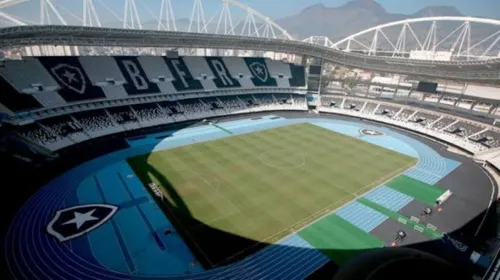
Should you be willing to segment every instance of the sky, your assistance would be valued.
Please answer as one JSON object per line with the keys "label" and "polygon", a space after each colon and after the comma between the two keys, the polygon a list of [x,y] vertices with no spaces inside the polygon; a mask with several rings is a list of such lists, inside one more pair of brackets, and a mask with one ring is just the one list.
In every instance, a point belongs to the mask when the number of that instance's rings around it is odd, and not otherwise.
{"label": "sky", "polygon": [[[394,13],[412,14],[427,6],[440,6],[438,5],[454,6],[462,13],[469,16],[477,16],[500,19],[500,0],[375,0],[380,4],[389,12]],[[350,0],[239,0],[239,2],[244,3],[261,12],[267,12],[267,15],[276,18],[298,13],[303,9],[311,5],[321,3],[328,7],[334,7],[342,5]]]}
{"label": "sky", "polygon": [[[465,15],[500,19],[500,0],[375,0],[379,3],[388,11],[392,13],[398,13],[409,14],[414,13],[423,8],[430,5],[445,5],[454,6]],[[329,7],[334,7],[342,5],[350,0],[239,0],[239,2],[252,8],[271,18],[276,19],[296,14],[307,7],[316,4],[321,3]],[[2,11],[21,18],[39,22],[39,4],[40,0],[29,0],[27,2],[3,9]],[[98,2],[102,2],[119,15],[123,15],[123,6],[124,0],[93,0],[99,12],[103,22],[116,20]],[[61,10],[64,17],[75,18],[69,14],[82,15],[82,0],[50,0]],[[193,0],[171,0],[176,18],[189,18],[191,13]],[[160,0],[136,0],[136,5],[140,14],[151,18],[150,13],[144,6],[145,3],[153,13],[158,14]],[[206,20],[220,9],[221,0],[202,0],[206,13]]]}

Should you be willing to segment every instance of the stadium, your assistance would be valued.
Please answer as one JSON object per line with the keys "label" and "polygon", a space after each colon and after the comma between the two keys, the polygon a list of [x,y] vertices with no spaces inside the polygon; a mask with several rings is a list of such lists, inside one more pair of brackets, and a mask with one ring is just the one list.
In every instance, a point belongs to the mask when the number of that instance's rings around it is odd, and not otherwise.
{"label": "stadium", "polygon": [[[56,0],[25,1],[7,0],[0,2],[0,21],[10,23],[0,29],[0,159],[5,189],[4,250],[7,278],[20,279],[366,279],[389,268],[392,276],[411,272],[414,277],[433,279],[498,279],[500,274],[497,201],[500,178],[500,20],[452,16],[417,17],[382,23],[333,41],[324,35],[302,38],[255,9],[233,0],[217,1],[218,9],[211,17],[202,0],[194,0],[189,21],[176,19],[174,8],[177,1],[123,1],[121,16],[103,1],[81,0],[81,15]],[[35,1],[41,21],[33,23],[8,9]],[[119,18],[119,26],[101,24],[105,12]],[[141,9],[154,15],[153,23],[141,20]],[[370,1],[353,0],[340,8],[347,9]]]}

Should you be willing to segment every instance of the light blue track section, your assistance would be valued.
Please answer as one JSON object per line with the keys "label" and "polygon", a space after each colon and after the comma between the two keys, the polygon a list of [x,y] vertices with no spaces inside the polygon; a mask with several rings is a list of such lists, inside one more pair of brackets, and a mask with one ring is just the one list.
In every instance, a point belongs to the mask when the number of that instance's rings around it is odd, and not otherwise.
{"label": "light blue track section", "polygon": [[[366,127],[356,126],[351,123],[333,123],[326,121],[315,121],[314,124],[321,127],[344,134],[382,147],[393,150],[400,153],[413,157],[419,157],[419,152],[413,148],[410,144],[403,140],[393,136],[390,134],[379,136],[360,135],[360,128],[364,128]],[[379,131],[382,129],[376,128],[372,128]]]}
{"label": "light blue track section", "polygon": [[424,156],[428,156],[425,161],[422,161],[418,166],[407,171],[404,174],[415,179],[426,183],[432,185],[436,184],[439,180],[443,178],[460,165],[460,163],[452,160],[441,158],[434,161],[428,159],[433,158],[433,155],[424,154]]}
{"label": "light blue track section", "polygon": [[[352,122],[337,120],[333,124],[327,120],[320,120],[311,121],[316,125],[339,132],[340,133],[352,136],[358,136],[358,138],[383,147],[391,149],[404,154],[418,158],[419,162],[415,167],[408,170],[405,175],[429,184],[435,184],[441,179],[447,175],[460,165],[460,163],[440,156],[438,152],[421,142],[405,135],[399,133],[395,130],[385,127],[365,123],[361,125],[354,125]],[[366,128],[384,132],[386,136],[365,136],[359,137],[359,128]]]}
{"label": "light blue track section", "polygon": [[352,124],[340,122],[330,122],[326,120],[322,120],[318,121],[314,121],[313,123],[318,126],[334,131],[353,137],[355,137],[359,135],[360,128],[361,127],[352,125]]}
{"label": "light blue track section", "polygon": [[[317,121],[313,121],[314,124],[340,133],[355,137],[379,146],[385,147],[406,155],[418,158],[418,164],[404,173],[404,175],[426,183],[433,185],[450,173],[460,165],[459,162],[442,157],[433,149],[419,141],[407,136],[395,132],[391,129],[386,127],[380,127],[375,125],[365,124],[358,126],[346,121],[336,121],[332,123],[327,120],[321,120]],[[383,132],[387,135],[381,136],[361,136],[359,132],[359,128],[367,128]],[[405,199],[397,202],[397,206],[402,208],[412,201],[412,199],[409,200]]]}
{"label": "light blue track section", "polygon": [[[121,207],[113,217],[112,222],[93,231],[88,236],[94,256],[101,264],[118,271],[129,272],[135,274],[166,275],[171,274],[182,274],[188,271],[192,273],[203,271],[200,266],[191,267],[190,262],[196,259],[178,235],[163,236],[163,230],[173,227],[161,211],[157,209],[156,204],[136,176],[132,176],[133,172],[125,161],[121,161],[115,164],[106,167],[98,171],[95,175],[84,180],[79,188],[78,197],[81,204],[94,203],[104,203],[119,206],[140,198],[146,198],[143,203],[125,208]],[[153,236],[155,234],[166,250],[162,250]],[[110,250],[116,253],[110,258]],[[122,245],[116,240],[123,239]]]}
{"label": "light blue track section", "polygon": [[[114,228],[109,223],[91,232],[88,236],[94,257],[103,265],[117,271],[141,275],[170,275],[183,274],[187,272],[194,273],[203,271],[202,267],[198,265],[191,267],[191,263],[195,258],[178,234],[163,237],[163,230],[174,227],[161,211],[157,209],[156,204],[145,188],[126,162],[122,160],[102,168],[97,172],[83,180],[77,192],[80,204],[95,203],[106,203],[119,206],[128,205],[119,209],[113,218]],[[198,126],[181,130],[158,133],[150,135],[143,139],[128,142],[133,147],[142,147],[154,145],[150,150],[156,151],[231,136],[215,126]],[[268,116],[258,119],[248,119],[219,124],[237,135],[286,125],[290,124],[289,120],[274,116]],[[167,249],[162,251],[152,237],[155,233],[160,237],[161,242]],[[109,257],[110,252],[101,248],[108,248],[105,240],[115,240],[112,244],[113,257]],[[172,135],[169,137],[156,140],[157,136]],[[116,240],[122,238],[122,244]]]}
{"label": "light blue track section", "polygon": [[413,200],[412,197],[409,196],[393,189],[385,186],[381,186],[372,190],[364,196],[367,199],[395,212],[397,212]]}
{"label": "light blue track section", "polygon": [[[96,230],[89,232],[86,236],[93,254],[96,259],[104,266],[116,271],[127,271],[131,272],[128,267],[124,256],[122,253],[122,249],[116,237],[116,233],[111,223],[105,223]],[[81,204],[103,203],[96,185],[92,177],[88,177],[82,182],[77,190],[78,199]],[[115,252],[114,258],[109,258],[109,252]],[[105,239],[106,246],[102,246]]]}
{"label": "light blue track section", "polygon": [[[113,223],[107,223],[87,235],[94,257],[104,266],[112,270],[127,274],[138,275],[184,275],[188,272],[199,277],[203,270],[199,265],[192,267],[188,264],[195,258],[178,235],[162,236],[163,229],[173,227],[166,217],[156,208],[152,198],[124,160],[129,157],[154,151],[232,136],[217,127],[206,125],[148,135],[142,139],[128,141],[132,148],[97,159],[92,164],[100,162],[101,166],[98,170],[81,181],[77,190],[79,203],[110,203],[123,206],[112,219]],[[286,119],[268,116],[258,119],[247,119],[217,124],[237,135],[292,124],[307,122],[378,145],[388,148],[407,155],[419,158],[418,164],[406,172],[408,176],[432,184],[438,181],[458,166],[457,162],[443,158],[431,148],[418,141],[387,128],[338,120],[312,119]],[[328,260],[319,251],[310,249],[310,245],[295,233],[278,242],[281,246],[269,246],[239,263],[226,267],[205,272],[208,278],[219,279],[234,279],[246,270],[253,275],[249,279],[302,279]],[[386,216],[357,202],[352,202],[335,211],[340,216],[368,233],[386,220]],[[409,203],[411,199],[395,191],[388,193],[386,187],[382,186],[366,194],[367,198],[395,211]],[[367,128],[385,132],[384,136],[359,136],[359,130],[363,128]],[[288,251],[291,247],[296,256],[291,256]],[[167,135],[171,137],[157,139],[156,137]],[[160,236],[159,241],[151,237],[155,235]],[[167,249],[162,250],[158,242]]]}
{"label": "light blue track section", "polygon": [[[393,137],[401,140],[418,152],[419,163],[415,167],[405,172],[405,175],[429,184],[433,185],[443,178],[459,166],[461,163],[440,156],[438,152],[421,142],[410,137],[397,133],[393,133]],[[391,130],[387,128],[382,129],[390,132]]]}
{"label": "light blue track section", "polygon": [[171,235],[167,237],[163,236],[163,231],[168,228],[173,228],[173,226],[161,211],[157,208],[156,204],[138,178],[132,174],[134,173],[128,164],[124,160],[115,165],[116,170],[122,177],[134,199],[138,199],[146,197],[148,198],[149,203],[143,203],[138,206],[142,212],[146,215],[151,226],[162,238],[162,243],[165,245],[168,252],[165,256],[170,266],[177,268],[182,267],[187,271],[202,271],[201,267],[189,268],[187,264],[195,258],[190,252],[183,242],[182,238],[178,235]]}
{"label": "light blue track section", "polygon": [[[204,125],[185,128],[180,130],[169,130],[164,132],[146,135],[146,138],[135,140],[127,140],[128,144],[133,147],[138,146],[168,142],[175,145],[185,145],[191,142],[201,142],[220,138],[227,137],[227,133],[214,126]],[[277,116],[269,115],[271,116],[265,116],[255,120],[247,119],[217,124],[220,126],[231,131],[236,130],[238,134],[249,133],[257,130],[275,127],[289,124],[288,120]],[[163,139],[157,139],[157,137],[161,137],[164,136],[170,136]]]}
{"label": "light blue track section", "polygon": [[[249,257],[242,262],[232,266],[231,270],[240,272],[227,277],[219,276],[215,279],[253,279],[257,280],[264,279],[303,279],[330,260],[327,257],[315,249],[306,241],[295,233],[277,242],[277,246],[268,246],[258,253]],[[267,269],[260,269],[258,264],[268,263]],[[247,271],[256,271],[251,274]],[[270,274],[268,273],[274,270],[274,273]]]}
{"label": "light blue track section", "polygon": [[366,232],[370,232],[378,226],[388,218],[387,216],[379,212],[356,201],[353,201],[336,211],[337,215]]}

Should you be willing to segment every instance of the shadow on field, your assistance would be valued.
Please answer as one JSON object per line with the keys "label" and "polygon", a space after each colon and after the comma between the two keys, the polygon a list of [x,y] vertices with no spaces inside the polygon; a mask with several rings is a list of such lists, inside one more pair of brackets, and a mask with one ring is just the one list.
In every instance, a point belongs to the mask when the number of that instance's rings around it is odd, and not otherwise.
{"label": "shadow on field", "polygon": [[[178,232],[183,238],[202,265],[206,268],[211,268],[216,266],[230,263],[241,259],[268,245],[261,243],[229,233],[220,230],[207,225],[194,217],[184,201],[170,181],[153,167],[149,165],[140,164],[134,165],[132,158],[129,163],[136,174],[141,180],[145,186],[152,182],[150,176],[154,177],[167,192],[170,199],[161,199],[155,196],[151,191],[151,189],[146,187],[163,211],[174,225]],[[244,250],[244,253],[239,253]]]}
{"label": "shadow on field", "polygon": [[[314,265],[315,250],[307,248],[279,245],[263,243],[243,237],[209,226],[192,215],[189,208],[170,181],[153,167],[146,164],[134,164],[133,159],[129,159],[129,163],[136,174],[146,186],[152,182],[150,176],[154,177],[167,192],[170,199],[161,199],[151,194],[172,223],[203,267],[209,269],[237,262],[268,246],[266,253],[253,259],[240,268],[243,274],[251,268],[266,265],[270,263],[297,265],[297,260],[294,264],[293,259],[300,259],[299,264],[305,267]],[[470,279],[473,273],[478,273],[482,270],[472,266],[469,260],[471,249],[461,253],[449,238],[444,239],[412,244],[397,248],[376,248],[345,250],[346,249],[324,248],[317,249],[324,255],[336,260],[336,264],[331,261],[325,264],[318,270],[307,278],[312,279],[329,279],[338,272],[339,279],[364,279],[361,273],[382,269],[382,273],[388,269],[414,276],[420,273],[422,278],[429,279]],[[472,246],[477,238],[469,238],[482,220],[484,212],[462,228],[447,235]],[[355,273],[355,278],[345,278],[345,273]],[[492,232],[490,229],[483,232]],[[339,266],[343,267],[339,272]],[[349,267],[355,267],[350,271]]]}
{"label": "shadow on field", "polygon": [[[254,267],[267,266],[271,270],[268,274],[278,279],[287,279],[283,276],[291,271],[300,272],[304,268],[314,266],[314,260],[307,257],[315,254],[316,250],[298,247],[261,243],[211,227],[193,217],[187,205],[169,181],[156,170],[148,166],[142,170],[134,168],[135,173],[139,176],[147,188],[148,178],[147,174],[151,174],[157,178],[173,200],[156,200],[204,268],[211,268],[236,262],[249,256],[249,261],[237,267],[235,272],[231,274],[231,279],[262,279],[257,275],[246,275]],[[448,242],[439,240],[408,245],[404,248],[382,248],[363,250],[349,250],[330,248],[318,248],[326,256],[343,256],[344,260],[337,263],[329,262],[313,273],[307,279],[332,279],[336,273],[335,279],[367,279],[367,273],[374,279],[469,279],[474,270],[468,259],[471,251],[461,252]],[[6,206],[4,216],[13,217],[14,213],[39,186],[44,185],[58,175],[84,162],[113,151],[128,147],[123,138],[145,135],[146,130],[137,130],[133,132],[114,134],[71,146],[60,151],[60,158],[51,162],[45,162],[35,168],[6,156],[0,156],[0,162],[6,182],[22,182],[22,188],[9,188],[15,195],[7,195],[3,197]],[[448,234],[453,237],[477,248],[476,243],[490,236],[473,237],[476,229],[482,221],[485,210],[468,224]],[[162,132],[161,136],[167,136],[180,128],[197,125],[193,123],[169,125],[170,132],[165,132],[166,125],[147,130],[148,133]],[[482,233],[495,232],[494,213],[483,229]],[[251,254],[265,247],[267,251],[252,258]],[[286,271],[275,270],[275,267],[290,264]],[[25,271],[14,271],[19,268],[12,266],[15,275],[24,275]],[[378,272],[385,273],[385,276],[374,277]],[[6,231],[9,221],[5,221],[4,226]],[[10,279],[9,275],[1,279]],[[214,275],[211,279],[220,279]],[[239,255],[244,248],[249,248]],[[300,260],[294,263],[293,258]],[[1,269],[7,273],[9,269]],[[431,256],[422,252],[429,252]]]}

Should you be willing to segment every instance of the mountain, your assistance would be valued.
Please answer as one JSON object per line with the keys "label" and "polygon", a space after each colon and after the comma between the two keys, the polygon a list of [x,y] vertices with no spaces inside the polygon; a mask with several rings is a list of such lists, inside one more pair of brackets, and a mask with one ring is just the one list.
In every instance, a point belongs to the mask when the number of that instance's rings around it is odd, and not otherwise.
{"label": "mountain", "polygon": [[443,16],[463,16],[455,7],[449,6],[430,6],[425,8],[424,8],[411,16],[412,17],[424,17]]}
{"label": "mountain", "polygon": [[359,0],[357,1],[352,1],[348,2],[342,6],[340,8],[345,11],[354,10],[366,10],[378,15],[383,15],[387,14],[387,12],[383,6],[376,2],[372,0]]}
{"label": "mountain", "polygon": [[411,15],[395,14],[387,12],[384,7],[375,1],[371,0],[353,0],[339,7],[328,7],[322,4],[317,4],[306,8],[298,14],[280,19],[275,21],[281,26],[295,36],[301,38],[306,38],[310,36],[327,36],[333,41],[377,25],[408,18],[414,18],[428,16],[463,16],[456,8],[449,6],[429,6]]}

